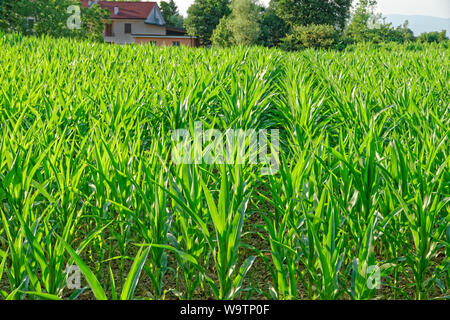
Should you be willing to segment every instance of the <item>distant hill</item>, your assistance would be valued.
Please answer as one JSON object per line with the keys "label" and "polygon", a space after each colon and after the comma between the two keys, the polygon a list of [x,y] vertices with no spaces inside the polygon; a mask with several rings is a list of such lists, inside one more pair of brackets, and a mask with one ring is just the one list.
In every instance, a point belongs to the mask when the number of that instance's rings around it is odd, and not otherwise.
{"label": "distant hill", "polygon": [[406,19],[409,21],[409,27],[414,33],[417,36],[424,32],[428,32],[437,31],[447,30],[447,35],[450,35],[450,19],[434,17],[430,16],[414,15],[408,15],[391,14],[383,16],[386,17],[386,21],[391,23],[395,26],[402,25]]}

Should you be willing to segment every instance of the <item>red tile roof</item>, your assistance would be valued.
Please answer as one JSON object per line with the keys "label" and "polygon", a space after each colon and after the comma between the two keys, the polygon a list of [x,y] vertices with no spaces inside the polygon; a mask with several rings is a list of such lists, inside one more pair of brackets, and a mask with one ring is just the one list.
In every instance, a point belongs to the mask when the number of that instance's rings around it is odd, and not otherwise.
{"label": "red tile roof", "polygon": [[[155,6],[157,2],[122,2],[102,1],[98,1],[98,3],[102,9],[109,9],[111,19],[147,19],[147,18]],[[88,0],[81,0],[82,5],[83,9],[89,7]],[[116,5],[119,9],[118,15],[114,15],[114,8]]]}

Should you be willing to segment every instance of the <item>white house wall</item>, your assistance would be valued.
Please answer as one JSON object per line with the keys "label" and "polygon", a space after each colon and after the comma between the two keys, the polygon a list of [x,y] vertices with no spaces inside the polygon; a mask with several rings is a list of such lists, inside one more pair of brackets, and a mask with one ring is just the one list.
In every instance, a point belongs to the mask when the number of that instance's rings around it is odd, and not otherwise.
{"label": "white house wall", "polygon": [[142,20],[122,19],[116,19],[118,20],[110,19],[113,23],[112,29],[113,37],[105,37],[105,42],[112,42],[120,44],[130,44],[134,43],[134,37],[130,34],[125,34],[125,24],[130,23],[132,26],[132,34],[153,35],[166,35],[166,28],[163,26],[159,26],[147,24]]}

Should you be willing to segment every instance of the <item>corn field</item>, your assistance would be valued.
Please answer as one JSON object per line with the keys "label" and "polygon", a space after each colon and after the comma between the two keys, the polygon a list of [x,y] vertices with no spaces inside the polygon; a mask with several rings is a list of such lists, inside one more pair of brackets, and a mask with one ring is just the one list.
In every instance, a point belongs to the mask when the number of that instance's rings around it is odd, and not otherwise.
{"label": "corn field", "polygon": [[[450,172],[449,168],[450,88],[450,62],[448,45],[359,45],[342,52],[309,50],[293,53],[261,48],[201,49],[120,46],[0,34],[0,299],[158,299],[272,299],[345,300],[386,299],[448,299],[450,295]],[[279,169],[275,175],[260,175],[261,164],[174,164],[172,160],[172,131],[179,129],[193,130],[194,122],[201,122],[204,129],[280,130]],[[81,288],[68,287],[69,266],[76,266],[82,273]]]}

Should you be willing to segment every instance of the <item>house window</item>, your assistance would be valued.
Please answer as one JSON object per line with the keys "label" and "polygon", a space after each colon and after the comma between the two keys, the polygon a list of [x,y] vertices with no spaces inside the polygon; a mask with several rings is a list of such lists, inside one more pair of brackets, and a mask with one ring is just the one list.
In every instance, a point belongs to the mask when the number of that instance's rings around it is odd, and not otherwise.
{"label": "house window", "polygon": [[172,46],[179,47],[180,47],[180,41],[173,41],[172,44]]}
{"label": "house window", "polygon": [[114,36],[113,35],[113,31],[112,24],[106,24],[105,29],[105,36],[110,37]]}
{"label": "house window", "polygon": [[157,44],[157,42],[155,41],[149,41],[150,44],[154,46],[158,45]]}
{"label": "house window", "polygon": [[125,34],[130,34],[132,33],[132,29],[131,24],[127,23],[123,26],[125,26]]}

